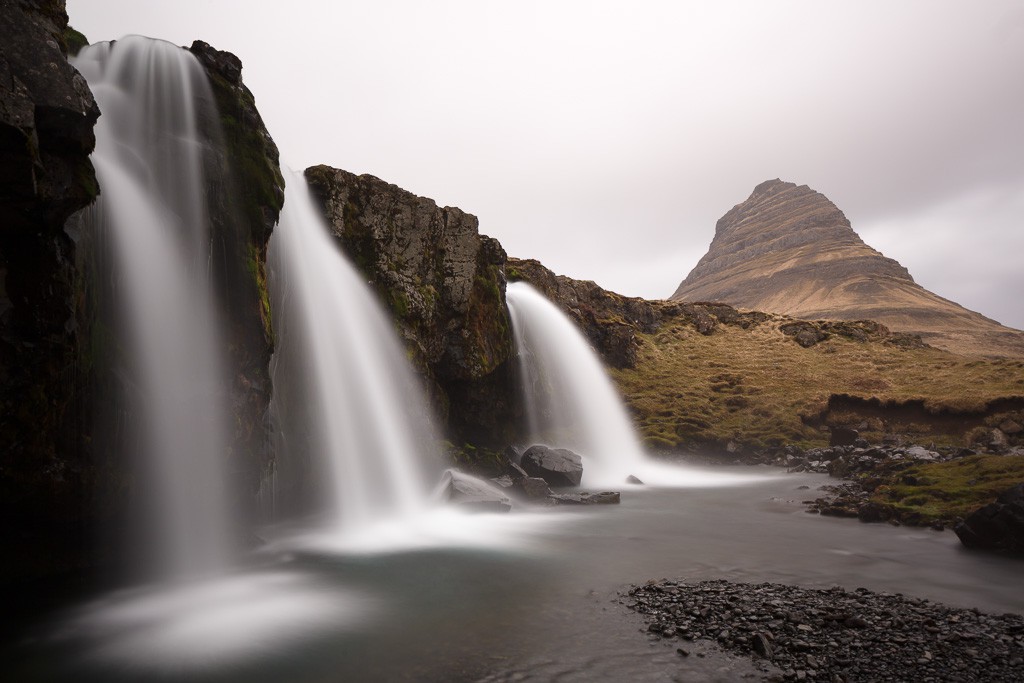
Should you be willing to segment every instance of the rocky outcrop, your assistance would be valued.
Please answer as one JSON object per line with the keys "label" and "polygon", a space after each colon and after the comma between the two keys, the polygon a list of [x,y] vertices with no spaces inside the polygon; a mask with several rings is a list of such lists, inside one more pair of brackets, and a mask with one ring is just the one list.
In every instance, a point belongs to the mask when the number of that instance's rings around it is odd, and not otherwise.
{"label": "rocky outcrop", "polygon": [[76,313],[81,291],[77,244],[63,228],[69,215],[91,202],[99,192],[89,156],[95,144],[93,127],[100,113],[81,75],[67,63],[64,36],[68,21],[63,2],[0,2],[0,117],[0,445],[0,515],[12,522],[5,527],[2,552],[6,558],[0,574],[60,572],[84,553],[89,540],[83,532],[82,510],[88,479],[89,427],[83,423],[88,398],[78,351],[89,333],[81,328]]}
{"label": "rocky outcrop", "polygon": [[676,301],[721,301],[740,308],[785,314],[804,319],[876,320],[894,331],[919,335],[930,345],[968,355],[1024,357],[1024,335],[938,296],[916,284],[904,267],[864,244],[840,209],[815,190],[775,179],[758,185],[748,199],[727,212],[718,222],[710,248],[670,298]]}
{"label": "rocky outcrop", "polygon": [[312,191],[319,200],[333,232],[345,252],[366,277],[394,317],[415,366],[425,378],[452,438],[458,442],[497,444],[509,443],[518,392],[514,389],[510,321],[504,301],[505,280],[502,271],[507,255],[496,240],[479,234],[477,218],[454,207],[438,207],[435,202],[368,175],[359,176],[323,165],[305,171]]}
{"label": "rocky outcrop", "polygon": [[1024,483],[1015,486],[1001,493],[995,502],[985,506],[967,517],[964,521],[953,528],[965,547],[1024,557]]}

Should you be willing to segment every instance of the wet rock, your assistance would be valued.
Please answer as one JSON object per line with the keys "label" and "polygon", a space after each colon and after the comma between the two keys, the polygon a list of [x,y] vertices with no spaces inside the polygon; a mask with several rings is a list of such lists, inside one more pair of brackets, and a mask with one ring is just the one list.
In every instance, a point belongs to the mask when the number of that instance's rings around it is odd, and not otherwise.
{"label": "wet rock", "polygon": [[512,477],[509,475],[504,475],[488,479],[491,483],[501,489],[505,489],[512,488],[514,484]]}
{"label": "wet rock", "polygon": [[969,548],[995,552],[1003,554],[1024,556],[1024,483],[1015,486],[999,495],[996,501],[976,511],[953,528],[963,545]]}
{"label": "wet rock", "polygon": [[551,494],[548,498],[554,505],[586,505],[609,504],[620,504],[620,493],[607,491],[605,492],[589,492],[571,493]]}
{"label": "wet rock", "polygon": [[583,473],[582,458],[577,454],[565,449],[552,448],[542,445],[535,445],[525,451],[522,458],[521,465],[529,476],[543,478],[551,487],[574,487],[580,485]]}
{"label": "wet rock", "polygon": [[766,659],[772,659],[773,655],[771,644],[766,635],[762,633],[756,633],[752,640],[752,650],[758,655]]}
{"label": "wet rock", "polygon": [[463,509],[476,512],[507,512],[512,509],[512,503],[508,496],[501,490],[488,482],[450,468],[444,474],[436,493],[438,500],[456,505]]}
{"label": "wet rock", "polygon": [[543,478],[535,477],[524,477],[515,481],[515,488],[522,493],[523,497],[530,500],[542,500],[551,495],[551,490],[547,483]]}

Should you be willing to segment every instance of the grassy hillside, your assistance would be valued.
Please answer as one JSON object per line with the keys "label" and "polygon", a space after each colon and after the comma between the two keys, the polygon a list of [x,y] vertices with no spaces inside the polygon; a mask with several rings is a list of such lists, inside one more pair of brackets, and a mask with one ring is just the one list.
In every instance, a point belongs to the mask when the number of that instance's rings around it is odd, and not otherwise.
{"label": "grassy hillside", "polygon": [[[829,424],[856,427],[871,441],[896,433],[919,442],[964,447],[1007,419],[1019,418],[1024,402],[1012,400],[998,410],[999,400],[1024,396],[1024,360],[990,360],[966,357],[915,344],[864,323],[805,323],[813,336],[828,336],[805,348],[792,333],[794,320],[779,316],[770,316],[747,327],[718,325],[711,334],[703,334],[685,318],[667,318],[654,333],[639,334],[635,367],[610,370],[649,447],[668,448],[734,444],[753,449],[791,444],[807,448],[827,444]],[[829,404],[834,395],[876,400],[877,409],[839,410]]]}

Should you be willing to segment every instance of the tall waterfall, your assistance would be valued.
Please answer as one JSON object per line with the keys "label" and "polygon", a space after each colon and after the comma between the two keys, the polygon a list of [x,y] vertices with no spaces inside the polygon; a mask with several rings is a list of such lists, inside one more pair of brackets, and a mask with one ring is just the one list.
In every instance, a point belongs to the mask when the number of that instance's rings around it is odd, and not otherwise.
{"label": "tall waterfall", "polygon": [[324,481],[321,492],[330,515],[328,527],[343,534],[357,534],[384,520],[413,517],[427,505],[430,486],[440,475],[440,471],[431,472],[437,442],[421,387],[417,385],[393,327],[366,285],[329,235],[324,219],[313,204],[306,181],[299,172],[288,175],[284,208],[270,244],[271,288],[274,304],[274,326],[277,343],[272,369],[275,391],[273,405],[281,438],[281,459],[292,463],[308,459],[304,478]]}
{"label": "tall waterfall", "polygon": [[629,475],[641,476],[641,468],[646,465],[642,448],[616,390],[608,378],[596,355],[580,332],[558,308],[528,284],[516,281],[507,286],[507,300],[512,319],[520,367],[531,442],[569,448],[584,457],[584,485],[621,485]]}
{"label": "tall waterfall", "polygon": [[92,157],[102,192],[86,219],[93,222],[100,242],[109,246],[115,272],[105,276],[110,283],[127,373],[121,384],[129,388],[126,402],[140,423],[134,431],[138,442],[129,444],[136,453],[135,500],[147,508],[132,513],[148,525],[137,533],[147,547],[144,559],[165,575],[179,577],[222,569],[227,563],[230,529],[224,461],[227,456],[228,417],[220,337],[209,277],[209,224],[204,196],[204,158],[208,151],[197,122],[218,119],[204,71],[190,52],[165,42],[133,36],[85,48],[73,62],[86,78],[103,114],[96,127],[97,145]]}

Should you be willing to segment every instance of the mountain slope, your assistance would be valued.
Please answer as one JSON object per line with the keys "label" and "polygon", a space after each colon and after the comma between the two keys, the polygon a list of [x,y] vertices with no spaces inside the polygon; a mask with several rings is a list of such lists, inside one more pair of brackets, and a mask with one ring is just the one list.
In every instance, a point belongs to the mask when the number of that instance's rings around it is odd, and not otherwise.
{"label": "mountain slope", "polygon": [[670,298],[679,301],[718,301],[742,308],[786,314],[805,319],[875,320],[896,331],[918,334],[931,345],[962,354],[1013,357],[1024,357],[1024,335],[918,286],[904,267],[863,243],[841,210],[823,195],[811,189],[776,179],[759,184],[747,200],[734,207],[719,220],[709,250]]}

